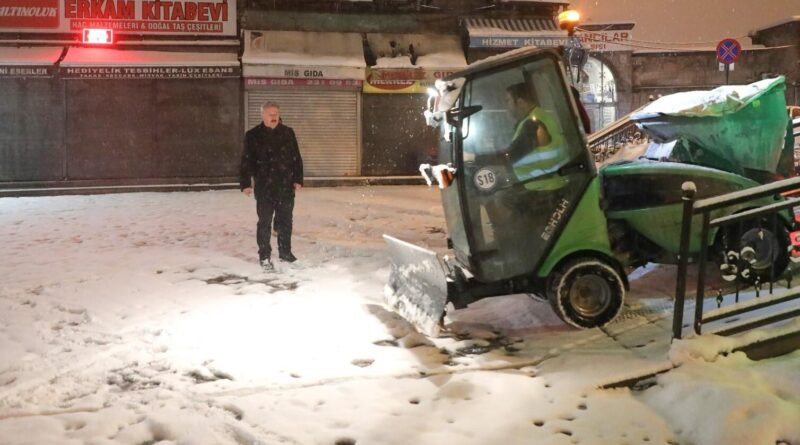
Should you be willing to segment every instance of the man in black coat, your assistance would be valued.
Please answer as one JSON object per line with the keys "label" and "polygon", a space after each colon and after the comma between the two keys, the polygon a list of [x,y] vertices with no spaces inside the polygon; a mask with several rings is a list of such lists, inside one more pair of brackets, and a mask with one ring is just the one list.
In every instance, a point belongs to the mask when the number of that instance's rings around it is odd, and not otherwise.
{"label": "man in black coat", "polygon": [[258,218],[257,231],[258,252],[261,265],[267,270],[272,270],[270,238],[273,215],[278,241],[279,260],[293,262],[297,260],[291,251],[292,213],[294,205],[295,191],[301,190],[303,182],[303,165],[294,131],[290,127],[283,125],[280,119],[280,108],[276,103],[268,102],[261,106],[263,122],[253,128],[246,133],[244,150],[242,158],[240,178],[240,188],[245,195],[251,196],[255,188]]}

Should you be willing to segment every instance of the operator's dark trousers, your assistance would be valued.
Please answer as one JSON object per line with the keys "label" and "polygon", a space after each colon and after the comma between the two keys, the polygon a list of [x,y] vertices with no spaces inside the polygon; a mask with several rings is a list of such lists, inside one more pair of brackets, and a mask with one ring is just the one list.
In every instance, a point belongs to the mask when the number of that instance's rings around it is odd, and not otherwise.
{"label": "operator's dark trousers", "polygon": [[277,234],[279,255],[291,253],[292,215],[294,204],[294,191],[292,190],[257,197],[257,213],[258,217],[257,232],[257,241],[259,249],[259,259],[263,260],[271,256],[271,247],[270,242],[273,217]]}

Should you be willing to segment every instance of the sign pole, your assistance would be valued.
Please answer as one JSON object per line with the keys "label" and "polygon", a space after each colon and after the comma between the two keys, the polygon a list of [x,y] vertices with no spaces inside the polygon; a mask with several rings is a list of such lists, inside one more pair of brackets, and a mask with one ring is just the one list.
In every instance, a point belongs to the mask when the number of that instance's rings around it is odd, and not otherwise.
{"label": "sign pole", "polygon": [[719,62],[725,66],[725,84],[728,85],[729,81],[730,64],[736,62],[740,56],[742,51],[741,45],[736,39],[727,38],[719,42],[716,49],[716,56]]}
{"label": "sign pole", "polygon": [[730,65],[726,63],[725,66],[725,85],[729,85],[729,79]]}

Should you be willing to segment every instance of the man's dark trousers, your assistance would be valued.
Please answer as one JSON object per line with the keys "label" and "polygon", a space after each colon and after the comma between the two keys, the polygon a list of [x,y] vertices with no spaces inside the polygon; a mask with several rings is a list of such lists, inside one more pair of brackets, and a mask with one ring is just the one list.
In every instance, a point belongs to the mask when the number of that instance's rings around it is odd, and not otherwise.
{"label": "man's dark trousers", "polygon": [[273,218],[277,234],[278,250],[280,256],[291,254],[292,215],[295,196],[293,190],[288,190],[257,197],[257,213],[258,217],[257,232],[257,241],[259,249],[259,259],[263,260],[271,257],[271,247],[270,243]]}
{"label": "man's dark trousers", "polygon": [[273,218],[278,236],[278,247],[281,257],[292,259],[291,244],[292,220],[292,212],[294,205],[295,187],[303,185],[303,165],[294,130],[280,123],[274,128],[266,127],[263,122],[246,133],[240,173],[240,190],[254,189],[259,220],[257,227],[257,239],[260,261],[269,258],[271,253],[270,241]]}

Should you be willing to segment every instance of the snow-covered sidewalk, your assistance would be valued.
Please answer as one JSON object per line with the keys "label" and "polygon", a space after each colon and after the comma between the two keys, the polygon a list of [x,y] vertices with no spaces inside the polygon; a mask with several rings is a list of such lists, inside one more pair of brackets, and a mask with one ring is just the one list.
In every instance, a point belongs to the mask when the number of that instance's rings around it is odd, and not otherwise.
{"label": "snow-covered sidewalk", "polygon": [[[653,443],[709,444],[800,443],[800,353],[756,363],[739,353],[719,357],[714,338],[683,342],[669,350],[670,320],[662,310],[672,278],[656,270],[635,289],[630,316],[606,330],[576,331],[564,326],[545,305],[520,295],[481,301],[453,316],[465,334],[434,340],[423,338],[381,304],[390,263],[380,236],[385,233],[439,250],[445,246],[444,223],[437,190],[414,186],[305,189],[297,195],[294,248],[301,261],[274,275],[263,275],[255,260],[255,202],[234,191],[129,194],[0,199],[0,444],[142,444],[146,443],[229,444],[598,444]],[[636,373],[681,365],[658,378],[656,385],[644,391],[602,390],[598,387]]]}

